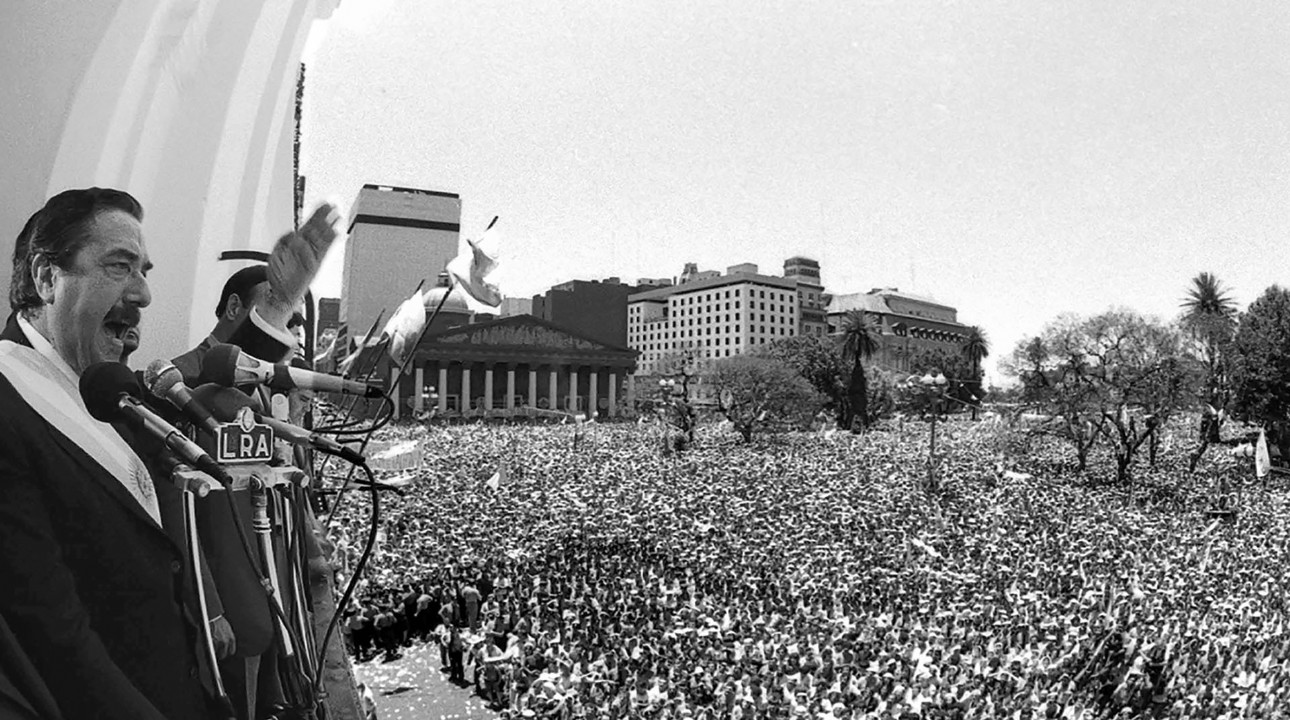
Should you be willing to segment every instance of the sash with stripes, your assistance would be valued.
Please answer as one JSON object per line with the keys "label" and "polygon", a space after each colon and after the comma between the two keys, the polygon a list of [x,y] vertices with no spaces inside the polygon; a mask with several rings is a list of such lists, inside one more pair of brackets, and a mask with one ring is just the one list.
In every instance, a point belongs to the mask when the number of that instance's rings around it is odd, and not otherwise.
{"label": "sash with stripes", "polygon": [[37,350],[8,340],[0,341],[0,371],[35,412],[81,449],[107,472],[118,480],[160,527],[161,521],[155,490],[145,465],[111,425],[94,419],[81,401],[78,388],[69,388],[67,380]]}

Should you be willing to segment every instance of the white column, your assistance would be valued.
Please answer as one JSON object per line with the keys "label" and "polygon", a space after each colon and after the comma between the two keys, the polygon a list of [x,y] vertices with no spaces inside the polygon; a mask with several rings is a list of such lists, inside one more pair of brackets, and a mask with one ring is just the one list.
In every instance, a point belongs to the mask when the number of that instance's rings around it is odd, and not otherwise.
{"label": "white column", "polygon": [[549,409],[554,410],[558,408],[557,402],[558,384],[558,365],[551,365],[549,372],[549,395],[548,399],[549,405]]}
{"label": "white column", "polygon": [[414,392],[414,411],[419,414],[424,410],[424,401],[423,397],[424,391],[424,371],[422,366],[418,365],[415,369],[414,375],[415,379]]}
{"label": "white column", "polygon": [[470,407],[471,397],[471,371],[469,363],[463,363],[462,368],[461,393],[461,400],[459,407],[463,411]]}
{"label": "white column", "polygon": [[493,378],[493,365],[486,365],[485,372],[484,401],[484,407],[489,410],[493,410],[493,393],[494,389]]}
{"label": "white column", "polygon": [[588,403],[589,409],[588,414],[588,418],[594,417],[595,414],[598,413],[598,390],[597,386],[598,380],[598,373],[594,367],[589,371],[589,392]]}
{"label": "white column", "polygon": [[507,366],[507,380],[506,401],[505,406],[507,410],[515,410],[514,398],[515,394],[515,369],[513,364]]}
{"label": "white column", "polygon": [[438,385],[436,389],[438,396],[438,409],[441,413],[447,410],[448,378],[448,370],[445,362],[440,360],[438,374]]}
{"label": "white column", "polygon": [[578,374],[579,370],[578,366],[570,366],[568,374],[569,376],[569,385],[568,404],[570,413],[577,413],[577,395]]}
{"label": "white column", "polygon": [[391,386],[390,396],[393,401],[393,405],[392,418],[396,420],[400,418],[401,403],[399,382],[398,367],[396,366],[390,368],[390,388]]}
{"label": "white column", "polygon": [[529,375],[528,390],[529,407],[533,408],[537,408],[537,372],[534,366],[530,365]]}
{"label": "white column", "polygon": [[626,399],[629,406],[635,408],[635,395],[636,391],[634,374],[629,374],[626,379]]}
{"label": "white column", "polygon": [[608,396],[609,404],[608,413],[610,417],[616,417],[617,413],[617,372],[611,372],[609,376]]}

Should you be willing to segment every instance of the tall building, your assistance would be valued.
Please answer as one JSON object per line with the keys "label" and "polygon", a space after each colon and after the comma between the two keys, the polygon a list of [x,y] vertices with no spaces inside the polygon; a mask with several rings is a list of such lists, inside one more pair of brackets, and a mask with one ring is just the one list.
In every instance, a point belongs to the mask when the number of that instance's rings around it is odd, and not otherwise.
{"label": "tall building", "polygon": [[340,324],[340,300],[337,298],[320,298],[318,301],[318,312],[315,332],[319,335],[328,330],[334,330],[338,328]]}
{"label": "tall building", "polygon": [[788,258],[784,263],[784,277],[796,282],[797,286],[799,307],[799,334],[824,336],[828,331],[827,313],[826,309],[827,301],[821,280],[819,263],[815,260],[799,256]]}
{"label": "tall building", "polygon": [[868,292],[840,295],[833,298],[827,313],[830,334],[840,332],[845,314],[852,310],[860,310],[866,313],[879,330],[879,349],[874,359],[879,365],[893,370],[907,372],[911,370],[911,358],[919,352],[941,350],[951,353],[958,353],[968,331],[968,326],[958,322],[956,309],[926,297],[903,292],[896,288],[877,288]]}
{"label": "tall building", "polygon": [[[729,267],[725,276],[708,272],[705,278],[636,293],[627,298],[628,346],[640,352],[638,373],[653,374],[667,358],[680,352],[695,351],[703,358],[716,359],[738,355],[780,338],[797,335],[799,327],[798,282],[794,280],[758,274],[756,265],[744,264]],[[700,274],[687,268],[690,277]]]}
{"label": "tall building", "polygon": [[363,186],[353,206],[345,252],[340,318],[354,336],[367,332],[383,310],[385,320],[413,291],[419,282],[425,281],[424,289],[434,288],[435,279],[457,252],[460,228],[461,200],[455,193],[367,184]]}
{"label": "tall building", "polygon": [[610,346],[626,348],[628,344],[627,317],[627,302],[633,288],[621,283],[618,278],[609,278],[603,281],[572,280],[552,287],[544,294],[533,296],[531,315]]}

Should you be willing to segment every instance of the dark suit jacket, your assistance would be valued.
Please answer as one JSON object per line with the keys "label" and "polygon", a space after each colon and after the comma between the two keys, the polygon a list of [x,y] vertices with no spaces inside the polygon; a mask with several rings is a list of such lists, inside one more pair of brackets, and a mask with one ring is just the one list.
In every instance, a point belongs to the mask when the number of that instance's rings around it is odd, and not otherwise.
{"label": "dark suit jacket", "polygon": [[32,662],[18,642],[4,619],[0,616],[0,720],[59,720],[61,716],[56,704]]}
{"label": "dark suit jacket", "polygon": [[[151,720],[211,717],[198,677],[193,626],[185,619],[182,601],[184,554],[115,478],[34,411],[7,380],[0,376],[0,579],[0,610],[68,720],[95,718],[145,718]],[[12,315],[0,338],[28,344]]]}

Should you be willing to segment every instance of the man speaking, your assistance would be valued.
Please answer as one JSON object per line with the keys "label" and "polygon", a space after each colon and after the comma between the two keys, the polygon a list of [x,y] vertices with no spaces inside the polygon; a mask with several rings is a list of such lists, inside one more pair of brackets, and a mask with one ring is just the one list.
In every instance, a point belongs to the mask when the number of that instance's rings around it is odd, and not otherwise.
{"label": "man speaking", "polygon": [[141,229],[142,211],[137,201],[125,192],[92,188],[59,193],[30,218],[15,242],[10,302],[13,312],[0,336],[0,579],[0,611],[66,718],[145,718],[151,720],[214,717],[198,680],[193,627],[185,618],[182,602],[184,552],[163,530],[156,490],[142,461],[114,426],[91,419],[78,391],[78,376],[93,363],[118,360],[137,346],[141,312],[151,301],[146,276],[151,266]]}

